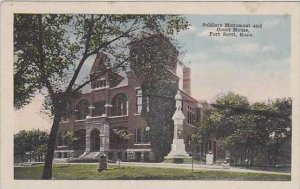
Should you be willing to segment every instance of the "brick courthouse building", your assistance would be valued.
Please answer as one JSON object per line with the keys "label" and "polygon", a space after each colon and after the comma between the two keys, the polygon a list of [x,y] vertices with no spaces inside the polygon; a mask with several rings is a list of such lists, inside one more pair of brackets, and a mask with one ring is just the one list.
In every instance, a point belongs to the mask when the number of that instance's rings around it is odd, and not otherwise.
{"label": "brick courthouse building", "polygon": [[[142,108],[148,106],[143,106],[144,100],[142,100],[143,94],[141,87],[143,81],[136,76],[131,72],[127,72],[125,76],[110,72],[106,72],[106,74],[91,83],[89,92],[81,95],[79,99],[74,102],[75,112],[69,119],[61,122],[58,138],[56,143],[55,158],[59,158],[78,157],[82,159],[98,159],[101,149],[107,152],[109,159],[115,160],[119,158],[125,161],[150,161],[154,159],[153,151],[151,149],[151,144],[149,140],[149,136],[151,128],[147,126],[145,119],[141,116]],[[190,68],[184,66],[183,71],[183,84],[181,92],[182,97],[183,113],[185,116],[183,131],[183,136],[185,143],[187,152],[191,151],[190,142],[192,134],[196,132],[196,124],[200,119],[200,114],[199,103],[191,95],[191,80],[190,76],[191,72]],[[125,129],[130,136],[126,143],[122,145],[120,150],[115,137],[112,131],[115,127]],[[98,53],[90,72],[91,76],[99,70],[105,61],[110,61],[108,57],[102,53]],[[78,140],[73,149],[69,150],[64,141],[64,134],[68,131],[73,131]],[[175,62],[174,66],[166,68],[168,71],[168,77],[178,82],[179,78],[176,74],[177,66]]]}

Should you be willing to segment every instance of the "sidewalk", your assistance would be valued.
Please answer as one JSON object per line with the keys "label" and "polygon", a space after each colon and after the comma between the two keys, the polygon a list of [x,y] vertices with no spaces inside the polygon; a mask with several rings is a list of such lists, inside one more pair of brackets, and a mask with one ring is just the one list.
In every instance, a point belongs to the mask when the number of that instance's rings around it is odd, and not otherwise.
{"label": "sidewalk", "polygon": [[[220,165],[211,165],[197,164],[193,164],[193,169],[196,170],[206,170],[225,171],[235,172],[248,173],[261,173],[274,174],[287,175],[291,175],[291,173],[288,173],[280,171],[275,171],[259,170],[255,170],[237,167],[227,167]],[[134,166],[147,167],[166,168],[173,168],[188,169],[192,169],[192,164],[184,164],[164,163],[152,163],[134,162],[121,162],[121,166]],[[118,163],[109,163],[109,165],[115,165]]]}

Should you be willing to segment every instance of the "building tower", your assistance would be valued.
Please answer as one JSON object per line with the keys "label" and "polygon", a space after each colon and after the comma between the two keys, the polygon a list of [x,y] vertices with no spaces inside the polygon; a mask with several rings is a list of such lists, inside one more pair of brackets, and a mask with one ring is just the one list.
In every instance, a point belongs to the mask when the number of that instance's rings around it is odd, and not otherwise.
{"label": "building tower", "polygon": [[191,69],[189,67],[185,66],[183,68],[183,91],[189,95],[191,95]]}

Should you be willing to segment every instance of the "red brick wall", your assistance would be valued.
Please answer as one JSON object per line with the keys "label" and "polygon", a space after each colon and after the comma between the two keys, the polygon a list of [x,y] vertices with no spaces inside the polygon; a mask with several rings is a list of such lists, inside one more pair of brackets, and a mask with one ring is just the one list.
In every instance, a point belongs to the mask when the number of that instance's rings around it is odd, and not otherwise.
{"label": "red brick wall", "polygon": [[[83,99],[88,100],[91,106],[95,102],[99,102],[106,101],[106,104],[110,104],[114,96],[120,93],[124,93],[127,97],[128,101],[128,116],[118,117],[113,118],[113,117],[107,118],[110,123],[110,128],[123,127],[127,127],[129,132],[132,136],[128,146],[130,148],[134,147],[135,138],[134,136],[135,132],[135,128],[140,127],[142,132],[142,139],[143,137],[143,131],[147,125],[145,121],[141,116],[136,114],[136,89],[141,86],[143,80],[130,76],[129,75],[128,82],[128,86],[121,87],[108,89],[95,90],[90,93],[83,94],[81,98],[76,100],[74,104],[75,108],[78,102]],[[189,134],[190,135],[196,132],[196,127],[189,126],[187,123],[187,109],[188,105],[189,105],[195,108],[197,107],[197,101],[184,92],[180,92],[183,98],[183,112],[185,116],[183,131],[186,147],[188,144],[187,139]],[[64,133],[65,131],[75,129],[73,130],[77,130],[78,128],[76,125],[74,128],[74,117],[67,123],[61,124],[60,131]],[[173,77],[177,80],[178,78]]]}

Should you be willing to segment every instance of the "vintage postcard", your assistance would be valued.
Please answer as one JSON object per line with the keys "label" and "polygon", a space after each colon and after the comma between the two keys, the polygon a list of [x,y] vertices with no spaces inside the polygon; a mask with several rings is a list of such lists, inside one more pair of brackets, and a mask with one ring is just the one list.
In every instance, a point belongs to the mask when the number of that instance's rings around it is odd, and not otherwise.
{"label": "vintage postcard", "polygon": [[300,12],[299,3],[293,2],[105,2],[10,2],[6,1],[1,7],[1,188],[96,188],[100,186],[107,188],[210,188],[299,188],[299,141],[299,92]]}

